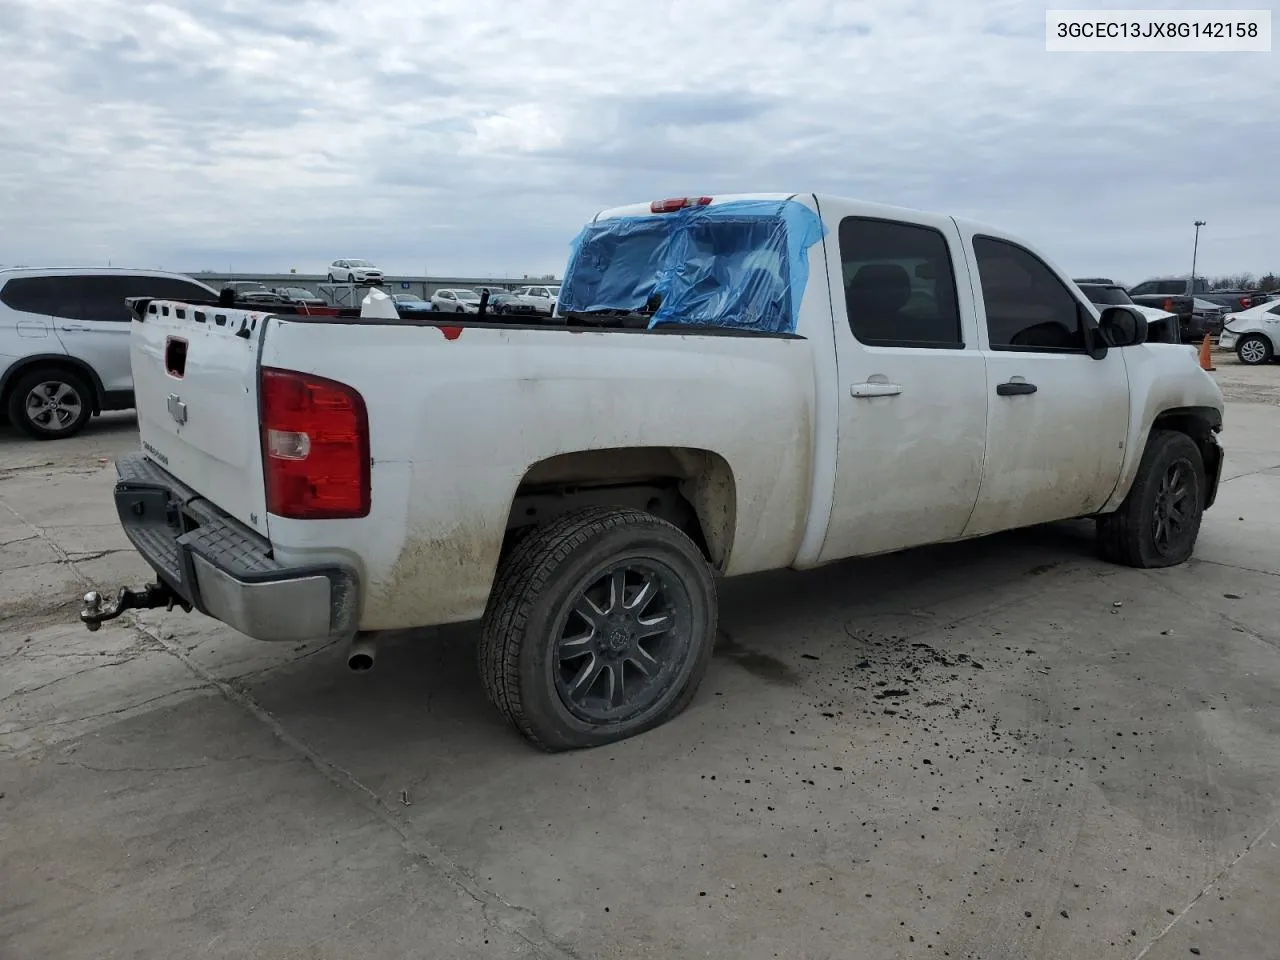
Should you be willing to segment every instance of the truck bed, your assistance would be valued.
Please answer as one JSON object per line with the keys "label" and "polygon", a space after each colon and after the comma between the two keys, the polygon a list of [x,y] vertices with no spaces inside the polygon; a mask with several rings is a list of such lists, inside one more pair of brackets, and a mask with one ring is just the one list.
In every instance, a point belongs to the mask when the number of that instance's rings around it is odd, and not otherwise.
{"label": "truck bed", "polygon": [[[590,448],[610,451],[612,475],[622,483],[661,451],[668,476],[716,471],[725,530],[738,512],[762,519],[715,543],[726,573],[742,573],[787,566],[795,562],[808,518],[815,425],[814,354],[804,336],[721,328],[591,329],[584,325],[459,316],[370,319],[351,311],[321,317],[287,309],[250,310],[207,304],[136,301],[132,345],[142,445],[148,459],[269,545],[271,558],[286,568],[351,570],[361,583],[360,630],[375,630],[473,619],[483,611],[518,491],[528,487],[549,498],[579,480],[574,459],[559,454]],[[372,498],[368,516],[348,519],[294,519],[270,513],[264,488],[265,441],[259,436],[263,372],[287,371],[348,385],[360,395],[367,410]],[[814,299],[814,322],[832,324],[823,300]],[[183,369],[171,372],[176,348],[182,352]]]}

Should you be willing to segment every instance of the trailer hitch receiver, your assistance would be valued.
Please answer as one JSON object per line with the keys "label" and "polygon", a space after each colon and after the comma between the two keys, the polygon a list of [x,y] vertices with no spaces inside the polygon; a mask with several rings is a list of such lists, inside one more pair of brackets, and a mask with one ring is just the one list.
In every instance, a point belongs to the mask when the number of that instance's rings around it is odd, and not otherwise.
{"label": "trailer hitch receiver", "polygon": [[158,582],[139,588],[121,587],[114,599],[106,602],[98,591],[91,591],[85,594],[80,618],[89,631],[97,631],[104,622],[112,620],[131,609],[152,609],[163,606],[172,611],[175,606],[179,606],[186,612],[191,612],[192,606],[164,583]]}

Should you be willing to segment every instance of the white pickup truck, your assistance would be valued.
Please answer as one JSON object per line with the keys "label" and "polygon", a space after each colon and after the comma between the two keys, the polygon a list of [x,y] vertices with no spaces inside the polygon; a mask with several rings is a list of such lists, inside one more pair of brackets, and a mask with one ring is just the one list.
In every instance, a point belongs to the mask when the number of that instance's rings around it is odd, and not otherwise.
{"label": "white pickup truck", "polygon": [[709,665],[717,624],[716,577],[818,565],[1069,518],[1095,517],[1102,557],[1149,568],[1186,561],[1220,482],[1222,393],[1185,346],[1145,342],[1145,319],[1125,306],[1097,310],[1050,260],[1016,237],[966,220],[812,194],[672,199],[601,212],[576,238],[553,321],[421,314],[399,320],[307,315],[292,306],[254,310],[156,300],[133,300],[132,360],[143,449],[119,461],[115,501],[126,534],[159,575],[153,586],[88,597],[81,617],[92,629],[128,608],[179,604],[264,640],[350,640],[352,666],[370,667],[376,632],[480,618],[479,664],[488,694],[507,719],[536,745],[552,750],[615,742],[668,720],[690,703]]}

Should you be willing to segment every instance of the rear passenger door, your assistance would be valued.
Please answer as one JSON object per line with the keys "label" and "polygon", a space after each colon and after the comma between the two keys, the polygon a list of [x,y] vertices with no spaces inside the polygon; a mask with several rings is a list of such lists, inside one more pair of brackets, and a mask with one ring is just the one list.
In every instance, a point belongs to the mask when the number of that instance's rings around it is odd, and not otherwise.
{"label": "rear passenger door", "polygon": [[1015,241],[962,227],[976,285],[987,374],[987,450],[981,490],[965,535],[972,536],[1090,514],[1102,506],[1115,488],[1123,461],[1130,409],[1127,371],[1123,350],[1111,350],[1101,359],[1093,359],[1086,350],[1086,317],[1093,317],[1060,274],[1036,254]]}
{"label": "rear passenger door", "polygon": [[838,377],[838,437],[834,502],[820,561],[880,553],[960,537],[974,508],[981,480],[986,435],[987,389],[983,354],[977,342],[974,304],[964,271],[965,260],[955,223],[948,218],[898,211],[887,217],[879,208],[823,201],[824,220],[839,223],[838,236],[827,240],[828,274],[833,305]]}
{"label": "rear passenger door", "polygon": [[128,335],[130,316],[124,301],[130,290],[128,278],[121,275],[65,275],[56,278],[57,293],[54,298],[53,313],[57,334],[68,354],[86,363],[97,374],[105,393],[127,392],[132,389]]}

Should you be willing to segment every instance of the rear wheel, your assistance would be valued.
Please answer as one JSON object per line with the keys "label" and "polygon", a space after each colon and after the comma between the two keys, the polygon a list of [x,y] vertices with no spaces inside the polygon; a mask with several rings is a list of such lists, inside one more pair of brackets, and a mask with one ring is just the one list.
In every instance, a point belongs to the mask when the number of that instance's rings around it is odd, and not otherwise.
{"label": "rear wheel", "polygon": [[692,541],[675,527],[650,514],[624,508],[593,508],[568,514],[523,535],[502,563],[482,625],[479,665],[489,697],[506,719],[529,740],[548,751],[597,746],[629,738],[672,719],[690,704],[710,663],[717,618],[715,587],[708,564]]}
{"label": "rear wheel", "polygon": [[1185,433],[1155,429],[1149,438],[1134,484],[1119,509],[1115,513],[1097,518],[1098,549],[1102,559],[1139,568],[1167,567],[1185,562],[1192,554],[1201,524],[1207,485],[1201,450]]}
{"label": "rear wheel", "polygon": [[8,400],[7,411],[11,423],[35,439],[48,440],[70,437],[80,432],[92,416],[93,400],[91,390],[81,375],[57,368],[40,368],[20,375],[13,384]]}
{"label": "rear wheel", "polygon": [[1236,351],[1240,362],[1249,365],[1260,365],[1269,362],[1272,358],[1274,351],[1270,339],[1263,335],[1254,333],[1242,337],[1237,344]]}

